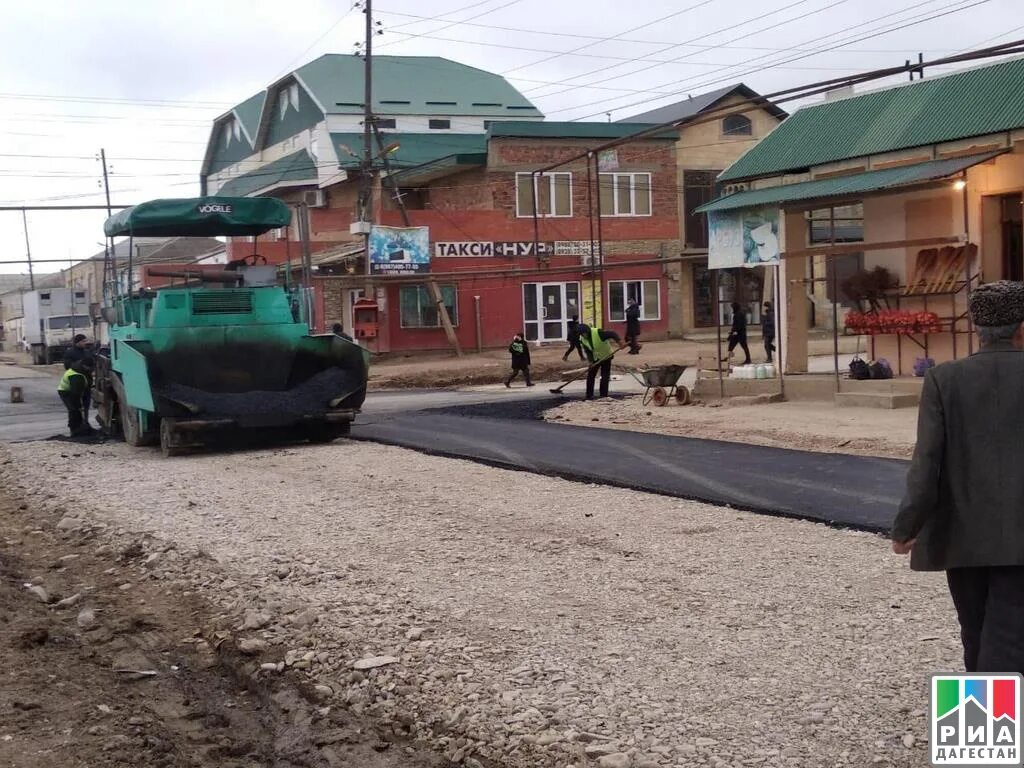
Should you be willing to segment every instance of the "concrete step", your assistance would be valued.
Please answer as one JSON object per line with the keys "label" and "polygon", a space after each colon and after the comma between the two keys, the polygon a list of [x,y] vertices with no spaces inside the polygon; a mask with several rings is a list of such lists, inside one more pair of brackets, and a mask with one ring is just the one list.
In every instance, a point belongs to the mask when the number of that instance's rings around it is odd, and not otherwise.
{"label": "concrete step", "polygon": [[859,391],[857,392],[842,392],[834,394],[834,402],[837,407],[865,407],[891,409],[916,407],[920,401],[919,393],[897,392],[877,392]]}

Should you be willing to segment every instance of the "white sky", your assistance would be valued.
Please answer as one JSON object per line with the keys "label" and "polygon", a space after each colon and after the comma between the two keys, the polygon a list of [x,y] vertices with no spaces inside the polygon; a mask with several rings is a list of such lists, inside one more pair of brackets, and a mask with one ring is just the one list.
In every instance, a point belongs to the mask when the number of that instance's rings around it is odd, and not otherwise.
{"label": "white sky", "polygon": [[[363,14],[347,0],[160,0],[57,0],[53,2],[0,1],[0,205],[45,204],[101,204],[99,148],[107,149],[113,203],[134,203],[157,197],[198,195],[198,168],[212,119],[297,66],[325,52],[351,53],[362,36]],[[926,59],[1024,37],[1024,7],[1019,0],[748,0],[647,0],[643,3],[604,0],[375,0],[374,13],[385,31],[374,43],[380,53],[443,56],[504,75],[553,120],[618,118],[740,81],[763,93],[874,68],[899,65],[922,51]],[[101,250],[103,212],[29,213],[29,228],[33,259],[79,259]],[[25,248],[20,213],[0,211],[0,261],[24,258]],[[0,265],[0,273],[26,271],[24,265]],[[37,273],[65,265],[38,265]]]}

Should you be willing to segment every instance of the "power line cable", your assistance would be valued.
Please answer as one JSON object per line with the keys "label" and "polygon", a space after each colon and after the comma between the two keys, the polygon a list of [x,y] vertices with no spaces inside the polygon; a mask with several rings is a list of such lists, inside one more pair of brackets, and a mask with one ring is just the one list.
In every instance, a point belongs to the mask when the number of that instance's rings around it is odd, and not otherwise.
{"label": "power line cable", "polygon": [[[927,16],[930,11],[920,15],[912,21],[905,19],[894,22],[890,28],[874,31],[869,34],[849,37],[835,42],[816,51],[778,60],[761,63],[749,70],[729,74],[714,80],[700,82],[683,89],[678,89],[671,95],[676,96],[685,94],[689,91],[708,87],[728,81],[733,82],[747,74],[764,71],[784,63],[788,63],[824,53],[847,44],[873,38],[913,26],[978,5],[992,1],[980,0],[953,8],[966,0],[957,0],[953,3],[933,11],[940,11]],[[936,0],[925,0],[912,6],[866,21],[848,29],[853,29],[866,26],[906,11],[936,2]],[[553,114],[598,105],[607,105],[610,100],[604,99],[555,110],[549,114]],[[639,106],[648,106],[648,102],[632,102],[628,104],[613,106],[614,111]],[[604,111],[592,113],[574,119],[580,120],[604,114]],[[752,64],[766,57],[762,55],[748,60],[745,64]],[[682,83],[692,83],[700,77],[686,78]],[[671,87],[672,83],[665,83],[657,87]],[[829,34],[825,39],[845,32]]]}
{"label": "power line cable", "polygon": [[[787,5],[745,20],[731,23],[714,30],[689,39],[683,44],[693,42],[697,40],[707,39],[721,32],[754,23],[809,2],[809,0],[796,0]],[[834,0],[829,5],[800,17],[779,22],[763,29],[759,29],[724,42],[728,43],[744,39],[753,35],[758,34],[778,28],[844,3],[850,0]],[[573,80],[617,68],[624,65],[616,64],[605,66],[567,78],[565,83],[569,88],[545,94],[545,98],[575,89],[576,85],[572,85]],[[657,55],[678,48],[681,44],[673,44],[653,52],[651,56]],[[658,62],[636,71],[641,72],[660,66],[667,62]],[[691,52],[671,61],[679,61],[694,56],[698,52]],[[635,74],[632,72],[610,78],[615,79]],[[646,56],[636,57],[635,62],[646,60]],[[524,93],[539,90],[539,88],[529,88]],[[602,82],[608,82],[608,77],[602,77]]]}
{"label": "power line cable", "polygon": [[536,66],[581,51],[602,43],[614,40],[622,36],[684,14],[710,4],[716,0],[702,0],[695,4],[645,23],[631,28],[615,35],[609,36],[596,41],[589,42],[569,51],[554,54],[541,59],[511,68],[500,73],[504,76],[517,71]]}
{"label": "power line cable", "polygon": [[[523,1],[521,0],[508,0],[501,5],[472,16],[467,19],[453,22],[438,28],[433,32],[439,32],[461,24],[505,9]],[[376,46],[378,50],[397,44],[404,41],[388,41]],[[473,5],[480,5],[484,3],[476,3]]]}

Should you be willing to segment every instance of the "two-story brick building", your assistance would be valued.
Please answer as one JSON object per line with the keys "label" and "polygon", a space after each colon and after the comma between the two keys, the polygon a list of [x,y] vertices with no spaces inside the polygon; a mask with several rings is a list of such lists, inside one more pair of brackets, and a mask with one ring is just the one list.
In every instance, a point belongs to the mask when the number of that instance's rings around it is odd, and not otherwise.
{"label": "two-story brick building", "polygon": [[741,82],[625,118],[623,122],[661,124],[674,122],[678,133],[676,159],[683,261],[672,267],[669,302],[673,333],[679,334],[732,322],[731,302],[737,301],[745,307],[751,322],[759,323],[762,298],[773,295],[772,272],[761,269],[724,271],[718,278],[716,296],[708,263],[708,231],[706,215],[696,210],[703,204],[715,198],[721,190],[716,187],[718,175],[773,131],[788,114],[772,103],[750,103],[760,96]]}
{"label": "two-story brick building", "polygon": [[[461,346],[502,346],[516,328],[538,341],[564,340],[568,318],[577,315],[604,323],[621,322],[627,297],[642,299],[646,334],[665,336],[669,329],[665,266],[651,263],[625,270],[619,261],[646,261],[678,254],[680,245],[673,134],[628,144],[607,155],[588,181],[588,162],[576,162],[537,179],[538,218],[534,225],[530,172],[646,126],[627,124],[541,123],[542,115],[502,77],[440,58],[382,56],[374,58],[374,114],[380,137],[372,219],[382,225],[402,225],[403,217],[393,198],[399,190],[411,225],[430,228],[431,276],[439,283]],[[322,329],[337,321],[351,329],[354,304],[361,296],[377,303],[379,334],[369,343],[381,351],[444,348],[450,345],[427,287],[408,278],[368,277],[362,238],[349,232],[357,218],[358,169],[362,156],[362,61],[356,57],[328,55],[299,68],[219,118],[214,124],[203,166],[203,184],[207,194],[270,195],[309,206],[318,326]],[[295,224],[254,242],[236,239],[228,244],[231,258],[257,251],[272,263],[298,262],[300,250]],[[594,239],[603,242],[604,272],[586,266]]]}
{"label": "two-story brick building", "polygon": [[[679,254],[679,227],[675,175],[675,135],[670,133],[625,144],[602,156],[599,168],[581,158],[537,176],[535,170],[571,159],[600,143],[625,136],[644,127],[630,124],[510,122],[490,125],[486,153],[450,156],[416,168],[400,171],[389,180],[404,198],[409,225],[429,227],[431,247],[430,277],[439,283],[462,346],[502,346],[518,328],[531,340],[545,343],[565,340],[570,317],[613,327],[624,322],[625,304],[630,297],[640,301],[645,338],[668,336],[666,258]],[[381,310],[381,349],[440,349],[448,345],[423,279],[408,277],[378,285],[375,295]],[[325,316],[337,315],[339,292],[354,290],[361,277],[324,278]],[[402,226],[404,219],[386,188],[377,220],[386,225]],[[536,198],[538,217],[532,216]]]}

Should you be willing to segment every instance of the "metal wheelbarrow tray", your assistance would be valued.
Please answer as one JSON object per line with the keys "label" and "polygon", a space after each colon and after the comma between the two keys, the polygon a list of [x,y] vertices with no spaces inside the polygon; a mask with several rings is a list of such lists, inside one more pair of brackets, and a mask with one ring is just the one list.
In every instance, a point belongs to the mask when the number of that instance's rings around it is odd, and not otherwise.
{"label": "metal wheelbarrow tray", "polygon": [[684,365],[668,365],[644,369],[640,371],[628,371],[635,380],[646,388],[642,401],[645,406],[651,403],[657,406],[664,406],[670,398],[675,398],[680,405],[690,404],[691,394],[688,388],[677,383],[679,379],[688,366]]}

